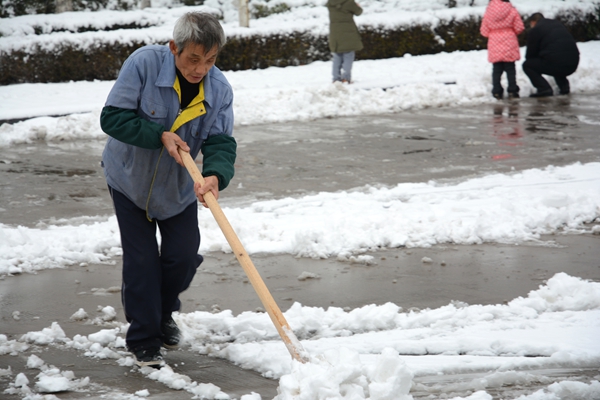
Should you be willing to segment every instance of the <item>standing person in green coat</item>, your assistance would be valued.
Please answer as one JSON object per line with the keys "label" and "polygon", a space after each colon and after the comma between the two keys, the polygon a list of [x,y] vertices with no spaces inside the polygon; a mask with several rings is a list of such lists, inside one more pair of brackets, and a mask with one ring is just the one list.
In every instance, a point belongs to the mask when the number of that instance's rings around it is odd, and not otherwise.
{"label": "standing person in green coat", "polygon": [[330,23],[329,47],[333,55],[333,82],[340,81],[344,83],[351,83],[351,71],[353,62],[355,58],[355,52],[361,50],[363,46],[359,32],[353,18],[362,14],[363,10],[354,0],[328,0],[326,4],[328,8]]}

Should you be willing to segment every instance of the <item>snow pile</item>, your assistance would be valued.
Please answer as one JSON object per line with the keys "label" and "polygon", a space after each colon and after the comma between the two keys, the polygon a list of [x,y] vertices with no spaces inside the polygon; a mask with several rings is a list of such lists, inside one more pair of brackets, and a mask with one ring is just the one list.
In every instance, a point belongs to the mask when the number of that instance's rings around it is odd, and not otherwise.
{"label": "snow pile", "polygon": [[[9,274],[16,274],[44,269],[57,268],[80,263],[94,263],[113,262],[110,258],[121,254],[119,234],[115,216],[108,219],[104,218],[90,218],[92,224],[63,225],[61,221],[57,221],[60,225],[41,226],[40,228],[10,227],[0,222],[0,275]],[[93,220],[103,220],[97,222]]]}
{"label": "snow pile", "polygon": [[510,304],[515,306],[526,307],[534,309],[539,313],[550,312],[561,312],[569,310],[580,311],[595,310],[600,309],[600,286],[583,284],[581,280],[569,278],[566,273],[560,273],[548,281],[546,285],[537,290],[530,293],[527,298],[520,298],[513,300]]}
{"label": "snow pile", "polygon": [[54,366],[48,365],[39,357],[35,355],[30,355],[27,361],[27,367],[30,369],[38,369],[42,371],[35,376],[34,389],[30,388],[31,382],[24,373],[19,373],[14,380],[3,393],[24,396],[25,399],[48,399],[53,398],[57,399],[57,397],[43,397],[35,394],[37,393],[57,393],[69,391],[78,391],[88,385],[90,381],[89,377],[77,379],[72,371],[62,371]]}
{"label": "snow pile", "polygon": [[[286,199],[257,202],[246,209],[230,209],[226,211],[250,252],[285,252],[305,257],[324,258],[389,247],[426,247],[441,243],[474,244],[485,242],[516,243],[538,239],[540,235],[558,232],[581,232],[584,223],[593,221],[598,215],[600,204],[599,163],[583,166],[572,165],[566,169],[550,167],[544,170],[529,170],[513,175],[492,175],[457,184],[441,185],[435,182],[416,184],[400,184],[391,189],[369,187],[350,192],[322,193],[297,199]],[[211,242],[210,250],[228,251],[227,244],[221,240],[221,246]],[[206,238],[212,242],[211,225],[203,226]],[[362,218],[348,218],[347,215],[355,215],[358,209]],[[256,215],[256,221],[248,215]],[[262,232],[252,236],[250,232]]]}
{"label": "snow pile", "polygon": [[187,376],[176,373],[167,365],[158,370],[156,370],[150,367],[144,367],[142,372],[149,378],[165,384],[169,388],[177,390],[185,390],[196,396],[196,398],[205,399],[210,399],[223,400],[230,399],[230,396],[223,392],[221,390],[218,386],[210,383],[198,383],[193,381]]}
{"label": "snow pile", "polygon": [[[365,187],[346,192],[322,193],[302,197],[256,202],[247,207],[223,209],[248,253],[288,253],[303,257],[322,258],[334,257],[355,262],[369,263],[368,259],[355,255],[383,248],[410,247],[426,247],[441,243],[474,244],[488,242],[517,244],[527,241],[539,241],[540,235],[560,233],[581,233],[591,229],[584,226],[600,215],[600,162],[527,170],[510,175],[497,174],[450,184],[429,183],[403,183],[391,188]],[[110,257],[121,253],[116,218],[90,218],[90,224],[69,225],[69,220],[58,221],[61,225],[50,225],[38,228],[14,227],[0,223],[0,275],[15,274],[82,263],[108,262]],[[199,224],[203,237],[200,252],[213,251],[230,252],[230,247],[214,219],[201,211]],[[349,218],[358,211],[362,218]]]}
{"label": "snow pile", "polygon": [[[386,348],[393,348],[411,368],[415,374],[430,373],[437,370],[449,373],[456,368],[466,371],[524,368],[529,367],[581,367],[598,365],[600,361],[600,345],[596,339],[600,321],[599,283],[589,282],[559,272],[538,290],[531,292],[527,298],[518,298],[505,305],[481,305],[451,304],[437,309],[406,313],[397,305],[390,303],[379,306],[369,305],[346,312],[339,307],[304,307],[296,303],[284,315],[308,352],[313,356],[323,354],[328,350],[346,348],[360,353],[360,362],[369,365],[377,364],[377,354],[383,354]],[[193,349],[201,353],[227,358],[246,368],[254,369],[269,377],[278,378],[288,374],[298,375],[291,382],[313,379],[301,368],[289,365],[289,357],[283,344],[275,340],[277,335],[274,327],[268,325],[268,316],[247,312],[234,317],[228,311],[215,315],[205,312],[197,312],[179,315],[177,319]],[[420,360],[438,355],[445,362],[437,366]],[[331,374],[336,374],[333,362]],[[334,357],[352,357],[348,354]],[[587,297],[594,291],[591,301]]]}
{"label": "snow pile", "polygon": [[514,400],[553,400],[558,399],[562,400],[589,399],[593,399],[600,398],[600,382],[596,381],[592,381],[589,385],[581,382],[573,381],[563,381],[551,384],[546,389],[542,389],[530,395],[524,395],[517,398]]}
{"label": "snow pile", "polygon": [[361,363],[360,358],[357,352],[343,348],[327,350],[319,359],[313,359],[310,363],[304,364],[294,361],[292,373],[280,378],[279,394],[274,400],[316,400],[337,399],[412,400],[412,396],[408,394],[411,388],[412,380],[412,373],[395,350],[390,348],[384,349],[373,365],[368,366]]}
{"label": "snow pile", "polygon": [[[10,145],[37,142],[54,142],[71,141],[93,139],[106,139],[106,134],[99,128],[100,108],[92,113],[84,114],[72,114],[61,117],[41,117],[31,119],[14,124],[2,124],[0,127],[0,147],[6,147]],[[60,105],[56,105],[59,109],[55,110],[60,114]],[[83,109],[87,110],[85,103],[83,103]],[[26,102],[29,100],[25,98],[20,101]],[[28,132],[25,136],[21,136],[24,132]]]}
{"label": "snow pile", "polygon": [[20,341],[33,344],[40,345],[46,345],[52,343],[59,343],[66,342],[68,339],[65,333],[58,323],[54,322],[49,328],[45,328],[41,331],[37,332],[30,332],[26,334],[21,337]]}
{"label": "snow pile", "polygon": [[[405,312],[396,304],[370,305],[348,311],[335,307],[326,308],[304,307],[297,303],[284,314],[310,356],[310,362],[303,364],[292,359],[266,314],[249,312],[234,317],[229,310],[216,314],[201,312],[174,315],[190,351],[227,359],[243,367],[255,370],[279,381],[277,400],[352,399],[411,400],[410,389],[434,393],[436,389],[417,382],[418,377],[457,373],[484,373],[483,377],[453,385],[453,390],[476,392],[467,399],[492,399],[488,391],[507,385],[538,384],[546,387],[518,400],[548,400],[571,393],[573,397],[557,398],[599,398],[600,383],[593,379],[589,384],[573,381],[553,382],[547,378],[528,373],[527,369],[566,368],[594,368],[600,365],[600,342],[596,339],[600,326],[600,284],[560,273],[524,298],[517,298],[504,305],[471,305],[454,303],[437,309]],[[102,330],[87,336],[77,335],[72,339],[67,338],[57,323],[39,332],[30,332],[17,340],[8,340],[0,334],[0,354],[18,354],[29,350],[29,346],[62,346],[79,351],[87,357],[111,360],[122,366],[133,367],[133,359],[125,349],[124,335],[128,325]],[[42,370],[35,377],[18,374],[8,390],[12,394],[30,393],[29,382],[36,378],[35,391],[48,393],[77,390],[90,383],[88,378],[76,379],[73,373],[48,366],[37,355],[28,358],[28,368]],[[198,382],[166,366],[158,370],[146,367],[137,370],[147,377],[173,389],[184,390],[199,398],[226,399],[230,397],[213,384]],[[244,400],[258,400],[257,394],[247,394]],[[9,369],[0,371],[5,377],[13,374]]]}

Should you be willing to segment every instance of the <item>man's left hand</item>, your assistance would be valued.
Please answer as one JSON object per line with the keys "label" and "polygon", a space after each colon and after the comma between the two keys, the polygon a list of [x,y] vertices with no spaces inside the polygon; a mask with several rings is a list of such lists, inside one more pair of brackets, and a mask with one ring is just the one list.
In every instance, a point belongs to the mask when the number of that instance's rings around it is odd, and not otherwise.
{"label": "man's left hand", "polygon": [[205,184],[201,185],[198,181],[194,183],[194,191],[198,199],[202,204],[203,206],[209,208],[203,196],[210,191],[214,196],[217,201],[219,196],[219,191],[218,187],[219,183],[217,176],[208,176],[204,178]]}

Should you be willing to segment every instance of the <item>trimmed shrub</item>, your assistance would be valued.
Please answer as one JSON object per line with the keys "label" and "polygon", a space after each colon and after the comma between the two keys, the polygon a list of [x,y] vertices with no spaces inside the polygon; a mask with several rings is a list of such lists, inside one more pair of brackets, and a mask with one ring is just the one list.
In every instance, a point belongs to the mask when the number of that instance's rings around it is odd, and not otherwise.
{"label": "trimmed shrub", "polygon": [[[102,44],[86,49],[76,49],[67,44],[51,50],[38,48],[31,52],[17,51],[0,53],[0,85],[42,82],[40,83],[86,80],[115,80],[123,61],[136,49],[149,43],[128,44]],[[357,53],[357,59],[382,59],[402,56],[408,53],[414,55],[433,54],[443,52],[478,50],[486,48],[486,40],[479,33],[481,18],[472,17],[464,20],[452,20],[440,23],[433,29],[427,25],[408,26],[389,29],[382,27],[361,27],[361,35],[365,48]],[[309,32],[295,32],[286,35],[277,34],[269,36],[229,37],[217,61],[217,66],[223,70],[240,70],[303,65],[316,61],[325,61],[331,58],[326,35],[320,35]],[[574,12],[557,16],[571,31],[578,42],[600,38],[600,5],[594,14],[583,14]],[[522,34],[519,38],[521,45],[525,45],[526,35]]]}
{"label": "trimmed shrub", "polygon": [[146,44],[144,43],[136,43],[128,46],[103,45],[84,51],[67,46],[62,46],[51,52],[44,50],[39,50],[33,54],[18,51],[7,54],[0,55],[0,84],[5,85],[19,83],[36,83],[63,82],[83,80],[114,80],[118,74],[122,64],[134,50]]}
{"label": "trimmed shrub", "polygon": [[[56,12],[56,0],[2,0],[0,3],[0,17],[5,18],[17,16],[36,14],[52,14]],[[134,9],[137,2],[136,0],[114,0],[114,5],[109,7],[109,0],[73,0],[72,5],[73,11],[96,11],[109,8],[124,11]]]}
{"label": "trimmed shrub", "polygon": [[263,18],[273,14],[283,13],[292,10],[286,3],[280,3],[271,7],[267,4],[251,4],[251,14],[253,19]]}
{"label": "trimmed shrub", "polygon": [[7,18],[12,16],[16,16],[32,14],[50,14],[55,12],[56,7],[54,1],[40,0],[2,0],[0,3],[0,18]]}

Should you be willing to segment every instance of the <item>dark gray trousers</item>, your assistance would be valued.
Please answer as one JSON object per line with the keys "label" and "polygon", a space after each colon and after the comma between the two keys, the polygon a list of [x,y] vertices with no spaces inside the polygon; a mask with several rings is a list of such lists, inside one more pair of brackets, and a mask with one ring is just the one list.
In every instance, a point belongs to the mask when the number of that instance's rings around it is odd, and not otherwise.
{"label": "dark gray trousers", "polygon": [[[162,346],[161,322],[180,309],[179,294],[188,288],[203,258],[198,253],[200,238],[197,215],[197,202],[192,203],[182,213],[164,220],[147,220],[146,211],[138,207],[123,194],[109,187],[113,201],[120,231],[123,252],[122,291],[122,298],[126,319],[130,324],[126,336],[127,347],[131,351]],[[157,239],[157,226],[160,231],[160,247]]]}
{"label": "dark gray trousers", "polygon": [[516,70],[514,62],[499,62],[493,63],[492,78],[492,85],[493,83],[492,94],[495,95],[503,95],[504,90],[501,83],[501,78],[503,73],[506,72],[508,82],[507,93],[519,93],[520,88],[518,86],[516,82]]}
{"label": "dark gray trousers", "polygon": [[570,86],[567,77],[576,71],[577,67],[577,64],[571,65],[560,65],[548,62],[540,58],[529,58],[523,64],[523,70],[530,80],[533,86],[540,92],[552,91],[552,87],[542,75],[543,74],[553,76],[561,94],[566,94],[570,92]]}

